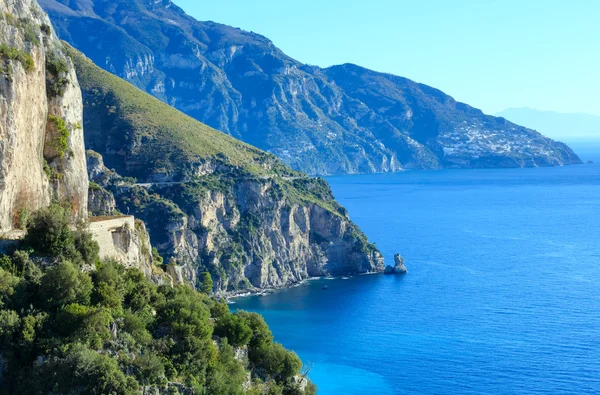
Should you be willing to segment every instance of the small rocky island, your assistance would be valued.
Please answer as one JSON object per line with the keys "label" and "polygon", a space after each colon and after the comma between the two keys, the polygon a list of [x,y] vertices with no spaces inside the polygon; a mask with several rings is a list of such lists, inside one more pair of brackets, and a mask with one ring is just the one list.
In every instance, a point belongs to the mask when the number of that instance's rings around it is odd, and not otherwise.
{"label": "small rocky island", "polygon": [[385,266],[384,274],[405,274],[407,273],[407,269],[405,265],[403,257],[398,253],[397,252],[394,256],[394,265],[393,267],[389,265]]}

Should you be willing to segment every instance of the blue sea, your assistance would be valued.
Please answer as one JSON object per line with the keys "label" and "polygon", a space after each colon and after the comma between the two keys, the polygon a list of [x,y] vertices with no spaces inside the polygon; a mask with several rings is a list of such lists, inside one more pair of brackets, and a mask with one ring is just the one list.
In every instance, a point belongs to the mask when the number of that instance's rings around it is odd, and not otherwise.
{"label": "blue sea", "polygon": [[588,151],[583,157],[597,163],[556,168],[477,170],[409,171],[395,174],[332,177],[328,179],[338,200],[348,209],[351,217],[381,250],[389,264],[397,251],[404,256],[409,273],[404,276],[365,275],[348,278],[322,279],[264,296],[237,299],[232,307],[263,313],[278,342],[296,351],[306,364],[312,366],[310,377],[319,386],[319,394],[585,394],[600,393],[600,163],[600,159]]}

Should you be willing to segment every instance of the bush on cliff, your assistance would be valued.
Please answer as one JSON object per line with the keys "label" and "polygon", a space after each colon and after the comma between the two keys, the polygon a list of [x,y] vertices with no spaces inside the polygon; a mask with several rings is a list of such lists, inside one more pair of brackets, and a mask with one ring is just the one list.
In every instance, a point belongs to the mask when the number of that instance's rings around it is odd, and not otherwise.
{"label": "bush on cliff", "polygon": [[28,225],[27,232],[24,241],[24,245],[28,248],[32,249],[35,253],[44,256],[60,258],[69,260],[77,265],[84,263],[89,265],[93,265],[99,262],[99,247],[93,240],[91,235],[85,230],[84,226],[79,226],[74,231],[71,226],[69,209],[57,204],[53,204],[47,208],[42,209],[34,213]]}

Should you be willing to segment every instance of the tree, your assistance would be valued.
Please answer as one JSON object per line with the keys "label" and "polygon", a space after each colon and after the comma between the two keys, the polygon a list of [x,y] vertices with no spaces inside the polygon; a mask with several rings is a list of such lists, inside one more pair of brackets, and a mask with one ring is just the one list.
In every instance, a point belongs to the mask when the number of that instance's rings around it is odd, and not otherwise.
{"label": "tree", "polygon": [[127,377],[120,369],[116,359],[89,349],[82,345],[76,345],[67,351],[65,356],[50,362],[47,366],[47,373],[54,378],[47,381],[53,385],[44,392],[60,393],[102,394],[139,394],[139,385],[131,376]]}
{"label": "tree", "polygon": [[84,305],[89,304],[93,286],[90,276],[76,269],[74,265],[67,261],[64,261],[50,268],[41,279],[41,293],[45,298],[48,305],[57,308],[73,303],[78,303]]}
{"label": "tree", "polygon": [[84,226],[80,224],[76,232],[74,232],[74,244],[75,248],[79,253],[86,264],[91,265],[95,265],[100,262],[99,255],[99,246],[95,240],[93,240],[93,236],[88,232],[86,230]]}
{"label": "tree", "polygon": [[96,265],[99,261],[99,247],[92,237],[84,228],[83,224],[80,224],[75,232],[71,228],[70,215],[67,209],[57,204],[53,204],[48,207],[35,212],[31,221],[30,221],[24,241],[25,246],[33,249],[35,253],[56,258],[61,258],[69,260],[78,265],[85,263],[89,265]]}
{"label": "tree", "polygon": [[215,327],[214,333],[218,336],[227,338],[229,344],[234,347],[240,347],[248,344],[253,335],[253,331],[243,318],[236,314],[228,314],[220,319]]}
{"label": "tree", "polygon": [[201,291],[206,294],[208,295],[212,294],[213,286],[213,281],[211,276],[209,272],[203,272],[201,275]]}
{"label": "tree", "polygon": [[37,253],[48,256],[59,257],[72,258],[75,252],[74,235],[69,226],[69,217],[67,211],[59,205],[54,204],[46,208],[35,212],[28,228],[27,233],[24,239],[25,245],[32,248]]}

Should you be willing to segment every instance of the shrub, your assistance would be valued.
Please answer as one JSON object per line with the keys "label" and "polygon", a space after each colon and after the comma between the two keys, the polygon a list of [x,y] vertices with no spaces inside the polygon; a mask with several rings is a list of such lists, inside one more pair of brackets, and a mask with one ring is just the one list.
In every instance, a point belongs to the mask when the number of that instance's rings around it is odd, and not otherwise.
{"label": "shrub", "polygon": [[24,241],[25,245],[31,248],[37,253],[48,256],[70,258],[76,256],[74,241],[74,235],[69,226],[69,215],[66,209],[59,205],[53,204],[47,208],[39,210],[33,214]]}
{"label": "shrub", "polygon": [[139,394],[136,382],[127,378],[124,373],[120,370],[116,359],[89,349],[83,345],[76,345],[67,351],[63,357],[51,360],[46,366],[45,373],[53,376],[54,387],[52,393],[83,393],[92,395],[111,394]]}
{"label": "shrub", "polygon": [[48,115],[48,121],[54,126],[53,137],[52,141],[50,143],[51,147],[55,150],[58,157],[63,158],[68,150],[69,149],[68,140],[70,133],[68,129],[65,121],[61,118],[54,115]]}
{"label": "shrub", "polygon": [[155,265],[160,266],[163,264],[164,260],[163,258],[155,247],[153,247],[151,252],[152,256],[152,261]]}
{"label": "shrub", "polygon": [[66,61],[62,59],[54,52],[49,52],[46,58],[47,84],[47,93],[49,97],[54,97],[63,95],[69,82],[68,75],[69,70]]}
{"label": "shrub", "polygon": [[85,305],[89,304],[93,287],[91,279],[89,275],[78,270],[74,265],[67,261],[64,261],[55,266],[49,268],[41,280],[41,290],[48,306],[59,308],[74,303]]}
{"label": "shrub", "polygon": [[69,260],[77,265],[84,263],[91,265],[96,265],[99,261],[99,247],[90,234],[80,225],[76,231],[71,230],[69,210],[57,204],[53,204],[47,208],[39,210],[34,213],[29,223],[24,241],[25,246],[32,249],[37,254]]}
{"label": "shrub", "polygon": [[35,45],[40,45],[39,41],[35,26],[27,21],[21,20],[21,26],[26,41]]}
{"label": "shrub", "polygon": [[242,316],[235,314],[229,314],[221,318],[220,318],[215,327],[214,332],[217,336],[226,337],[228,341],[228,343],[235,347],[240,347],[248,344],[253,335],[253,332]]}
{"label": "shrub", "polygon": [[46,35],[50,35],[51,33],[51,28],[50,26],[46,24],[42,24],[41,27],[41,31]]}
{"label": "shrub", "polygon": [[79,253],[85,264],[91,265],[95,265],[100,262],[99,253],[99,246],[97,242],[93,240],[93,236],[88,232],[81,225],[74,233],[74,244],[75,248]]}
{"label": "shrub", "polygon": [[34,71],[35,66],[34,61],[30,54],[13,47],[9,47],[8,45],[4,44],[0,44],[0,57],[5,60],[15,60],[20,62],[24,69],[28,72]]}

